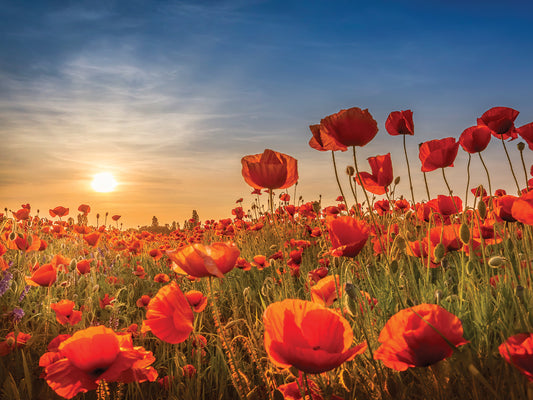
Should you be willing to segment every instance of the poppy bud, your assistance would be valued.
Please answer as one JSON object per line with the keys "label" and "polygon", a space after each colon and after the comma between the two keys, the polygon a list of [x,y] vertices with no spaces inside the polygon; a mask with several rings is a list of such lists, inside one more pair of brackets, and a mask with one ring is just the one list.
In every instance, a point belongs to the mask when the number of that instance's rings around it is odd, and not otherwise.
{"label": "poppy bud", "polygon": [[72,259],[70,263],[69,268],[70,270],[74,270],[76,267],[77,262],[76,259]]}
{"label": "poppy bud", "polygon": [[486,204],[482,201],[480,201],[477,208],[480,216],[483,220],[486,217],[487,213]]}
{"label": "poppy bud", "polygon": [[440,261],[444,256],[446,252],[446,250],[442,242],[435,247],[434,252],[434,256],[437,261]]}
{"label": "poppy bud", "polygon": [[345,285],[345,291],[349,298],[354,300],[357,299],[357,293],[355,285],[349,282],[348,281]]}
{"label": "poppy bud", "polygon": [[277,249],[277,245],[274,244],[270,246],[270,250],[274,251],[275,250]]}
{"label": "poppy bud", "polygon": [[437,304],[439,304],[442,299],[443,295],[443,292],[439,289],[438,288],[435,292],[435,299]]}
{"label": "poppy bud", "polygon": [[397,176],[394,181],[394,184],[397,185],[400,183],[401,177],[399,176]]}
{"label": "poppy bud", "polygon": [[346,167],[346,174],[351,177],[352,176],[355,174],[355,168],[352,166],[350,165]]}
{"label": "poppy bud", "polygon": [[8,338],[7,336],[5,343],[6,341],[6,345],[10,348],[12,348],[15,344],[15,338],[11,336],[9,336]]}
{"label": "poppy bud", "polygon": [[474,261],[470,260],[466,263],[465,269],[468,275],[470,275],[474,272],[475,268],[475,264]]}
{"label": "poppy bud", "polygon": [[524,150],[525,146],[526,145],[522,142],[519,142],[517,145],[518,150],[521,152]]}
{"label": "poppy bud", "polygon": [[406,246],[406,242],[404,238],[402,236],[398,235],[394,240],[396,247],[400,250],[405,250]]}
{"label": "poppy bud", "polygon": [[243,291],[243,296],[245,299],[245,300],[249,301],[250,299],[250,287],[246,287]]}
{"label": "poppy bud", "polygon": [[468,226],[466,223],[462,223],[460,229],[460,238],[461,240],[465,245],[469,243],[470,239],[470,231]]}
{"label": "poppy bud", "polygon": [[499,256],[494,256],[489,259],[488,263],[491,268],[498,268],[503,266],[506,264],[507,260],[505,257]]}
{"label": "poppy bud", "polygon": [[15,232],[11,232],[9,236],[9,240],[11,241],[15,240],[16,236]]}

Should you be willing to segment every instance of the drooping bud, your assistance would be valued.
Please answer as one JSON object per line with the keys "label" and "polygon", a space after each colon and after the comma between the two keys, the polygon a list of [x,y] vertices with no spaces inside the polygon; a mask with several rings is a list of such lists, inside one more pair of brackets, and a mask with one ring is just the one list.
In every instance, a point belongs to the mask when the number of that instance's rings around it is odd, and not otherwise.
{"label": "drooping bud", "polygon": [[479,201],[478,206],[477,208],[480,216],[483,220],[486,217],[487,213],[486,205],[484,201]]}
{"label": "drooping bud", "polygon": [[346,174],[351,177],[352,176],[355,174],[355,168],[352,166],[350,165],[346,167]]}
{"label": "drooping bud", "polygon": [[394,185],[398,185],[400,182],[401,177],[399,176],[397,176],[394,181]]}
{"label": "drooping bud", "polygon": [[520,141],[517,145],[518,150],[521,152],[523,151],[525,147],[525,143],[521,142]]}
{"label": "drooping bud", "polygon": [[434,256],[437,262],[441,260],[444,256],[446,252],[445,245],[444,247],[443,243],[440,243],[435,247],[434,252]]}
{"label": "drooping bud", "polygon": [[470,231],[469,226],[465,223],[464,222],[461,224],[460,231],[460,238],[463,243],[465,245],[469,243],[470,239]]}
{"label": "drooping bud", "polygon": [[505,257],[499,256],[494,256],[489,259],[488,264],[491,268],[498,268],[503,266],[507,263],[507,259]]}

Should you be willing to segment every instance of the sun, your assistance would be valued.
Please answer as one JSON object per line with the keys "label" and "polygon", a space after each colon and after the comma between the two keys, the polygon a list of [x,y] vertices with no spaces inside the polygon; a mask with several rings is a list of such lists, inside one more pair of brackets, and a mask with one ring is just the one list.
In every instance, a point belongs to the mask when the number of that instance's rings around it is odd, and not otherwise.
{"label": "sun", "polygon": [[97,192],[110,192],[114,190],[117,185],[117,182],[111,173],[108,172],[98,173],[98,174],[94,175],[91,185],[93,189]]}

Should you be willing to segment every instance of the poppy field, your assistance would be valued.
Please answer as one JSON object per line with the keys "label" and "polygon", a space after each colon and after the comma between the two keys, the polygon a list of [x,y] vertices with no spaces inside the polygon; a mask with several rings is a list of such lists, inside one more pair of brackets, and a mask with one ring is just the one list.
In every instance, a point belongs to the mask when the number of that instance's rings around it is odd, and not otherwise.
{"label": "poppy field", "polygon": [[[456,137],[426,141],[419,146],[419,160],[394,160],[407,166],[407,176],[400,177],[406,193],[398,193],[390,154],[369,156],[363,147],[375,138],[379,127],[369,111],[353,107],[328,116],[310,127],[309,146],[332,157],[332,177],[340,187],[336,204],[298,198],[292,190],[299,178],[297,159],[271,149],[241,158],[242,177],[253,188],[254,202],[248,207],[239,198],[227,219],[201,221],[195,217],[168,233],[119,227],[120,215],[94,217],[90,205],[81,204],[75,212],[61,205],[41,212],[26,204],[0,215],[0,398],[11,399],[314,399],[484,399],[533,400],[533,190],[533,168],[525,166],[523,152],[533,150],[533,123],[515,127],[518,110],[494,106]],[[481,156],[491,140],[500,143],[508,161],[506,174],[516,191],[512,195],[490,184],[490,167]],[[384,125],[392,145],[414,146],[410,138],[415,134],[412,110],[391,112]],[[446,174],[458,156],[468,157],[466,195],[452,193]],[[423,174],[427,199],[415,199],[411,174]],[[470,161],[477,158],[487,175],[483,182],[470,182]],[[337,167],[336,152],[351,152],[354,162],[343,171]],[[430,195],[428,180],[443,180],[449,192]]]}

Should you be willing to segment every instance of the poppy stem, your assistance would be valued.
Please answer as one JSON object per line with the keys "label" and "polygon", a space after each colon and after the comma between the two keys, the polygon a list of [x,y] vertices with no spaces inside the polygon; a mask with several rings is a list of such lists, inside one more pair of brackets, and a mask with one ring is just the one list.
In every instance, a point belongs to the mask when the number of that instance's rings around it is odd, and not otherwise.
{"label": "poppy stem", "polygon": [[274,220],[274,207],[273,203],[274,201],[273,194],[273,190],[271,189],[269,189],[269,201],[271,216],[272,220]]}
{"label": "poppy stem", "polygon": [[331,151],[333,164],[334,168],[335,175],[338,186],[347,210],[349,210],[345,196],[339,179],[336,163],[334,152],[335,151]]}
{"label": "poppy stem", "polygon": [[427,198],[428,202],[431,198],[429,190],[427,181],[426,172],[423,172],[424,181],[427,195],[428,199]]}
{"label": "poppy stem", "polygon": [[529,185],[527,173],[527,169],[525,163],[523,153],[524,146],[521,146],[519,145],[524,143],[520,142],[518,147],[520,154],[522,165],[523,167],[526,184],[526,191],[529,191]]}
{"label": "poppy stem", "polygon": [[517,188],[518,194],[519,197],[521,193],[519,185],[514,171],[510,157],[506,147],[505,142],[503,138],[503,135],[500,135],[500,137],[502,144],[504,148],[505,153],[508,160],[513,177]]}
{"label": "poppy stem", "polygon": [[491,185],[490,176],[488,169],[481,155],[481,152],[478,153],[478,154],[482,164],[484,168],[488,179],[489,191],[489,197],[491,197],[493,193],[492,194],[492,189]]}
{"label": "poppy stem", "polygon": [[348,180],[350,185],[351,190],[355,200],[355,207],[354,205],[356,215],[359,216],[359,206],[358,208],[359,203],[357,197],[356,190],[356,186],[355,188],[352,181],[353,179],[353,177],[349,176]]}
{"label": "poppy stem", "polygon": [[472,154],[468,153],[467,173],[467,182],[466,186],[465,203],[465,210],[468,205],[468,197],[470,182],[470,169],[471,159],[471,155]]}
{"label": "poppy stem", "polygon": [[452,191],[450,186],[446,178],[444,168],[441,168],[444,181],[447,187],[451,198],[455,208],[455,210],[458,215],[459,211],[459,210],[457,206],[453,195],[453,191]]}
{"label": "poppy stem", "polygon": [[414,206],[415,202],[413,187],[410,169],[407,152],[406,145],[406,136],[404,133],[403,138],[403,142],[404,152],[406,160],[407,169],[408,173],[410,188],[411,195],[413,204]]}
{"label": "poppy stem", "polygon": [[308,398],[312,400],[313,398],[311,390],[309,384],[307,376],[307,373],[303,372],[303,381],[305,386],[304,389],[304,394],[307,393],[307,396],[304,396],[303,399],[307,399]]}

